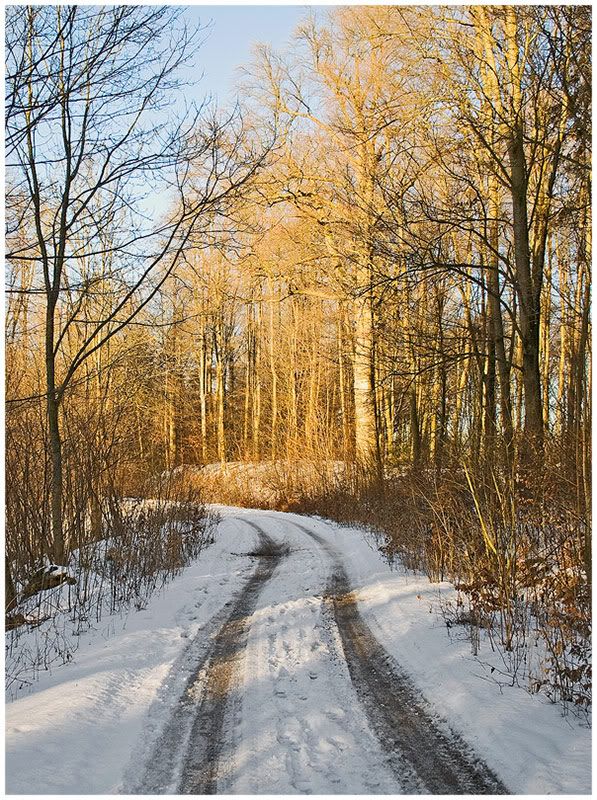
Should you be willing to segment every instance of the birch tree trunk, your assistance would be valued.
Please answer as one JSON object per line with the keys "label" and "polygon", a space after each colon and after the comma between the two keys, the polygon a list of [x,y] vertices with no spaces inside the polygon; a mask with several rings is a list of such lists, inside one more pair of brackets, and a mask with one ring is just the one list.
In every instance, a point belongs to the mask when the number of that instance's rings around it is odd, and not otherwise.
{"label": "birch tree trunk", "polygon": [[363,297],[359,298],[353,302],[353,311],[355,322],[355,332],[353,366],[353,380],[355,427],[355,452],[357,461],[361,466],[375,475],[379,473],[380,465],[375,398],[373,351],[373,327],[371,299],[368,293]]}

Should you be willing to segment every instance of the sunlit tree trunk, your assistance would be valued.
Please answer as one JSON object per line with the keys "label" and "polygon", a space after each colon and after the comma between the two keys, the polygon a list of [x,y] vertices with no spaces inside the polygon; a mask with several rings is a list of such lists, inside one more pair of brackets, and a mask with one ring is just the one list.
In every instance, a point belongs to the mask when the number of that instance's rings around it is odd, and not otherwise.
{"label": "sunlit tree trunk", "polygon": [[272,462],[276,460],[278,411],[278,377],[276,368],[275,355],[276,348],[275,341],[276,335],[275,328],[274,312],[276,301],[274,294],[273,280],[269,276],[268,281],[269,307],[269,365],[271,381],[271,416],[270,439],[270,450]]}
{"label": "sunlit tree trunk", "polygon": [[379,469],[380,458],[378,440],[375,398],[373,350],[373,324],[370,297],[367,295],[356,300],[353,305],[355,324],[355,330],[353,364],[353,379],[355,430],[355,450],[357,461],[364,467],[375,472]]}
{"label": "sunlit tree trunk", "polygon": [[494,352],[498,367],[500,400],[500,414],[503,433],[506,464],[511,468],[514,456],[513,449],[513,442],[514,436],[512,415],[511,382],[510,378],[511,368],[506,350],[501,298],[501,289],[499,271],[499,215],[500,207],[497,178],[491,174],[489,184],[489,206],[490,246],[488,270],[488,298],[490,313],[490,322]]}
{"label": "sunlit tree trunk", "polygon": [[225,355],[224,351],[223,322],[220,315],[215,323],[214,334],[215,381],[216,423],[216,435],[217,457],[221,464],[226,464],[226,442],[225,419],[225,372],[224,361]]}
{"label": "sunlit tree trunk", "polygon": [[200,429],[200,442],[202,463],[206,465],[208,454],[208,432],[207,409],[207,375],[208,363],[207,340],[204,315],[205,311],[202,304],[199,320],[199,339],[198,378]]}

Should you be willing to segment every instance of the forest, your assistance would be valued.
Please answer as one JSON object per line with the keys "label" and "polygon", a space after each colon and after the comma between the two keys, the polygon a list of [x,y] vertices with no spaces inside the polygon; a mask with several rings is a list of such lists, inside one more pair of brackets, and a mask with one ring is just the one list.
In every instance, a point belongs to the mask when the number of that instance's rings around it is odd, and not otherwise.
{"label": "forest", "polygon": [[[544,657],[529,671],[530,689],[583,711],[590,705],[591,523],[591,6],[370,6],[307,11],[288,50],[257,45],[232,107],[185,103],[185,73],[200,72],[202,31],[188,26],[182,8],[146,6],[20,6],[6,8],[6,379],[6,625],[20,626],[21,599],[76,555],[77,570],[92,569],[83,556],[100,539],[111,546],[99,554],[130,576],[119,598],[126,603],[189,561],[209,527],[207,503],[296,511],[372,528],[386,557],[456,585],[473,642],[488,627],[510,677],[525,672],[531,630],[542,638]],[[91,570],[115,605],[113,574]],[[75,600],[83,608],[93,593],[87,587]]]}

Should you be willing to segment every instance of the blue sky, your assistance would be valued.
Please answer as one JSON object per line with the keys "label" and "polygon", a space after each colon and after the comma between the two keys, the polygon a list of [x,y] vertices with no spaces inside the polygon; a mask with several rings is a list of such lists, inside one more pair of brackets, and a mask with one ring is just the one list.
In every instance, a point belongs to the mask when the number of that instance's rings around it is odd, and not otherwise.
{"label": "blue sky", "polygon": [[[222,108],[235,101],[239,80],[239,67],[248,65],[251,59],[253,46],[260,42],[271,44],[274,49],[284,50],[298,24],[307,14],[310,9],[318,6],[296,5],[261,6],[255,5],[225,6],[193,5],[185,8],[184,17],[191,28],[198,26],[208,29],[202,34],[204,41],[196,55],[193,67],[180,71],[180,78],[194,84],[183,88],[184,96],[187,101],[195,100],[198,106],[208,96],[215,100],[218,107]],[[163,213],[170,205],[170,195],[160,187],[150,193],[142,205],[146,212],[153,216]],[[181,102],[176,98],[173,108],[182,113]]]}
{"label": "blue sky", "polygon": [[189,6],[185,14],[189,23],[204,26],[211,22],[209,33],[197,56],[196,77],[204,72],[204,77],[193,91],[194,98],[199,99],[208,94],[215,95],[222,106],[234,96],[237,80],[237,67],[250,62],[252,47],[257,42],[269,43],[276,49],[283,49],[300,20],[305,16],[309,7],[305,5],[287,6]]}

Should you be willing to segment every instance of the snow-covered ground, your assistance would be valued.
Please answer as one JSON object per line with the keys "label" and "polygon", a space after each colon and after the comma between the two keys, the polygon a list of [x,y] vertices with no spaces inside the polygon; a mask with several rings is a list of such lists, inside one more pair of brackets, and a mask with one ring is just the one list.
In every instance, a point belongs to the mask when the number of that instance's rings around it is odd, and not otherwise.
{"label": "snow-covered ground", "polygon": [[[471,656],[470,643],[450,633],[437,613],[439,591],[447,601],[455,595],[449,584],[430,585],[425,578],[390,570],[368,537],[360,531],[297,515],[217,507],[222,517],[213,544],[204,550],[197,561],[150,601],[145,610],[105,622],[84,636],[72,663],[57,667],[6,705],[6,790],[12,794],[107,794],[130,791],[143,783],[143,775],[162,730],[179,702],[192,669],[192,646],[202,646],[202,634],[233,603],[255,569],[255,560],[248,555],[259,539],[254,524],[278,542],[287,542],[291,549],[262,588],[250,620],[242,661],[242,680],[227,733],[229,751],[217,780],[219,793],[399,793],[407,789],[387,766],[387,761],[356,694],[323,598],[332,554],[337,553],[353,586],[362,618],[392,657],[405,669],[433,707],[467,741],[513,794],[590,794],[591,737],[588,728],[544,700],[517,687],[499,685],[491,679],[491,667],[501,668],[500,657],[483,644],[478,658]],[[298,525],[313,531],[327,547],[308,536]],[[179,759],[184,757],[185,743],[181,741]]]}

